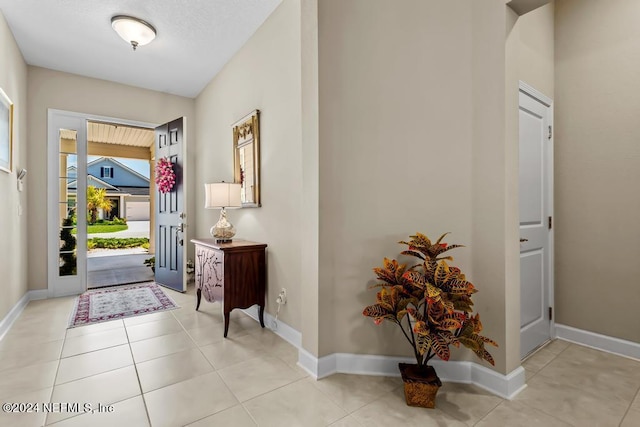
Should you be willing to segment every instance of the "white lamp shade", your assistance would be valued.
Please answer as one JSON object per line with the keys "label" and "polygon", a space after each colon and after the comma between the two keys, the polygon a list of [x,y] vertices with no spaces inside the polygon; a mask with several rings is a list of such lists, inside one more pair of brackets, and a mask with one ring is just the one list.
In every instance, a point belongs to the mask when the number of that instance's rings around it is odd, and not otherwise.
{"label": "white lamp shade", "polygon": [[237,208],[241,207],[241,184],[237,183],[228,183],[223,182],[219,183],[205,183],[205,209],[224,208]]}
{"label": "white lamp shade", "polygon": [[155,28],[146,22],[137,18],[123,15],[113,16],[111,21],[112,27],[120,37],[129,43],[135,46],[149,44],[156,36]]}

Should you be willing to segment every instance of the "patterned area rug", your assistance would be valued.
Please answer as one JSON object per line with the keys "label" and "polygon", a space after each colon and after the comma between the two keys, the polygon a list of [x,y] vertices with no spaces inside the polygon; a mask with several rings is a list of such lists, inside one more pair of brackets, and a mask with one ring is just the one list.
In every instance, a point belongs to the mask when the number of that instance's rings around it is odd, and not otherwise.
{"label": "patterned area rug", "polygon": [[161,311],[174,309],[180,307],[154,282],[107,288],[88,291],[78,296],[69,324],[69,328],[107,321]]}

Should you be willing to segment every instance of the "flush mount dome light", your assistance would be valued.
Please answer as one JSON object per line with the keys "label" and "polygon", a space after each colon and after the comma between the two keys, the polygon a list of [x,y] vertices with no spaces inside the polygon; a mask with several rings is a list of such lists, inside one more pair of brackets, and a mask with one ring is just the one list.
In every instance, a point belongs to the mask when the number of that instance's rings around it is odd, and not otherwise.
{"label": "flush mount dome light", "polygon": [[121,38],[131,44],[134,52],[138,46],[149,44],[156,36],[156,30],[152,25],[140,19],[134,17],[123,15],[118,15],[111,18],[112,27]]}

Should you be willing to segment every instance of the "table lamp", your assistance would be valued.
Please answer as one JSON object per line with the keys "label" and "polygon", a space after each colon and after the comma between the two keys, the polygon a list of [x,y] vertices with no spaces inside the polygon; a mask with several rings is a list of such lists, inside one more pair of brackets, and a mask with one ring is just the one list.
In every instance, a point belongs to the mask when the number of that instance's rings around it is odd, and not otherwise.
{"label": "table lamp", "polygon": [[232,183],[220,182],[218,183],[205,183],[205,209],[214,209],[221,208],[220,218],[216,224],[210,229],[210,233],[217,243],[226,243],[231,242],[236,231],[234,227],[227,219],[225,208],[241,208],[241,184],[237,183]]}

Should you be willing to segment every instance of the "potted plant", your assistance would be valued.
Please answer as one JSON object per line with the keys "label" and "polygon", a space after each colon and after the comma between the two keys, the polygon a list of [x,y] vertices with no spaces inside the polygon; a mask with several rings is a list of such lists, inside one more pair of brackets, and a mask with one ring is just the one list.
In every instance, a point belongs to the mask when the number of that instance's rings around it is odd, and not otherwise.
{"label": "potted plant", "polygon": [[155,273],[155,256],[152,257],[147,259],[146,259],[143,261],[144,265],[145,265],[151,268],[153,273]]}
{"label": "potted plant", "polygon": [[376,325],[386,320],[399,326],[412,348],[417,364],[400,363],[399,366],[404,383],[405,397],[408,405],[434,408],[435,397],[441,382],[429,361],[435,356],[445,361],[450,359],[450,345],[457,347],[461,344],[470,349],[480,358],[494,364],[493,358],[485,348],[485,344],[498,345],[493,340],[480,335],[482,325],[478,314],[473,315],[471,295],[477,291],[458,268],[446,263],[454,258],[442,254],[461,245],[449,245],[441,241],[448,233],[443,234],[434,244],[426,235],[416,233],[409,242],[400,241],[409,248],[400,253],[418,258],[421,262],[408,268],[394,259],[384,259],[384,266],[372,269],[381,283],[372,286],[381,288],[377,294],[377,303],[366,307],[363,314],[374,319]]}

